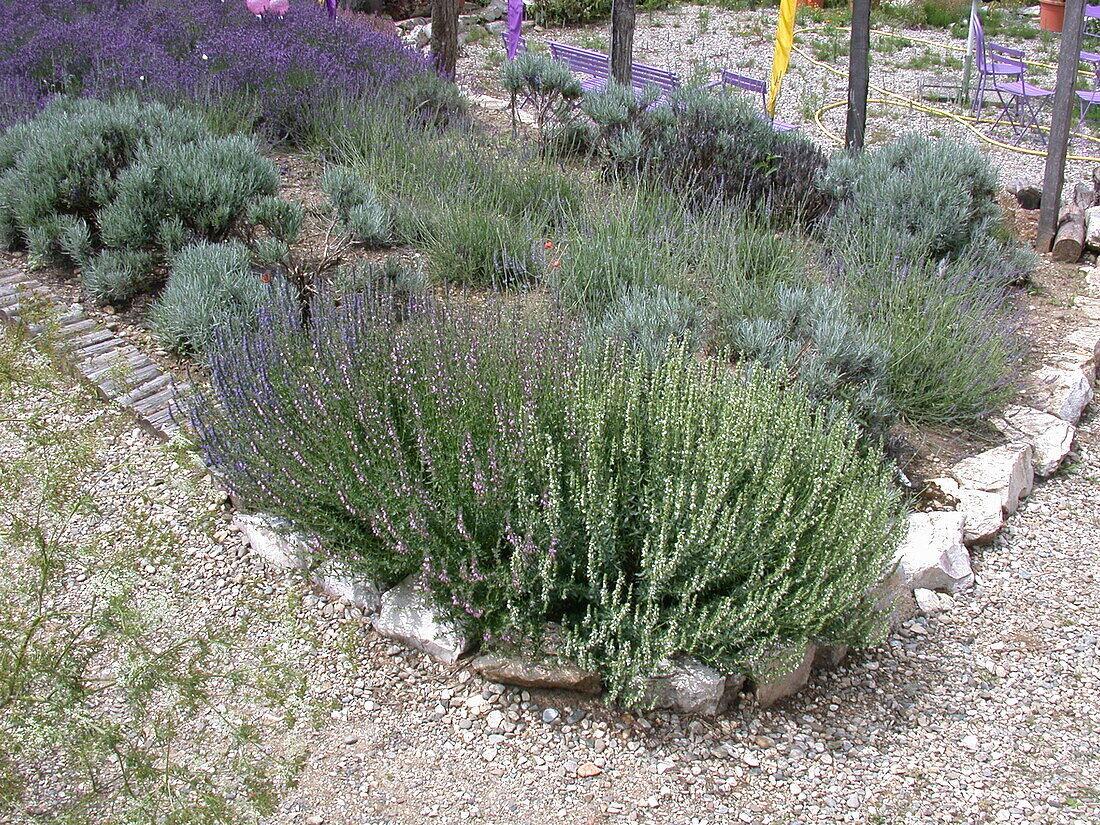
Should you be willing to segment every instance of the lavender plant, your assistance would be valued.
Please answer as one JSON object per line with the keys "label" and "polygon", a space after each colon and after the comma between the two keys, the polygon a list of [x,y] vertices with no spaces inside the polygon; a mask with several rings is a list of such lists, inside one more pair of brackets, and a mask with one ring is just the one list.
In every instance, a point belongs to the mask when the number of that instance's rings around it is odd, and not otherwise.
{"label": "lavender plant", "polygon": [[50,0],[5,8],[5,25],[0,32],[0,116],[14,121],[34,113],[46,99],[58,93],[103,98],[125,93],[146,99],[208,107],[227,127],[242,129],[258,127],[274,139],[296,141],[322,138],[355,113],[357,101],[382,97],[429,117],[432,106],[452,107],[455,100],[439,95],[444,83],[434,83],[429,61],[404,46],[398,37],[358,18],[332,20],[316,2],[295,2],[282,18],[269,15],[257,20],[242,3],[181,0],[168,4],[151,0]]}
{"label": "lavender plant", "polygon": [[886,383],[893,405],[904,418],[920,423],[951,423],[976,420],[1003,408],[1013,394],[1027,348],[1016,297],[1007,285],[991,283],[987,273],[958,264],[921,262],[895,263],[875,267],[841,268],[838,276],[854,297],[852,304],[887,351]]}
{"label": "lavender plant", "polygon": [[599,142],[609,168],[623,175],[640,176],[689,194],[699,206],[709,206],[716,199],[756,207],[777,218],[813,221],[829,208],[829,197],[816,183],[826,166],[826,157],[812,142],[794,132],[779,133],[742,101],[706,90],[687,88],[676,93],[671,105],[648,105],[629,90],[612,84],[602,93],[586,96],[582,107],[600,130]]}
{"label": "lavender plant", "polygon": [[238,241],[220,244],[200,243],[186,247],[174,260],[164,289],[153,305],[149,317],[149,322],[158,338],[170,349],[186,353],[203,353],[218,326],[238,326],[256,321],[261,306],[273,290],[282,288],[271,276],[252,270],[249,259],[249,249]]}
{"label": "lavender plant", "polygon": [[[80,268],[83,284],[96,301],[125,301],[156,283],[158,270],[191,242],[242,238],[261,243],[271,256],[273,244],[279,244],[285,258],[302,222],[302,208],[275,197],[279,175],[274,165],[261,155],[252,139],[240,136],[216,137],[192,116],[155,104],[124,101],[116,103],[73,99],[54,102],[33,120],[11,129],[0,138],[0,224],[11,225],[10,242],[22,241],[37,261],[59,255]],[[262,224],[271,236],[260,238],[251,223]]]}
{"label": "lavender plant", "polygon": [[547,621],[561,624],[569,653],[605,675],[612,694],[636,699],[641,679],[669,654],[689,653],[730,671],[748,669],[754,657],[778,644],[812,638],[864,639],[873,621],[863,597],[892,547],[898,502],[880,458],[861,449],[845,424],[824,424],[799,392],[782,388],[763,370],[748,378],[718,360],[698,361],[682,347],[657,366],[614,343],[597,358],[582,357],[579,333],[554,314],[530,318],[497,308],[441,307],[415,297],[401,307],[366,292],[314,300],[308,323],[277,299],[254,330],[215,332],[210,389],[198,395],[191,414],[205,459],[245,503],[323,536],[331,549],[386,584],[415,571],[441,608],[490,645],[535,641]]}

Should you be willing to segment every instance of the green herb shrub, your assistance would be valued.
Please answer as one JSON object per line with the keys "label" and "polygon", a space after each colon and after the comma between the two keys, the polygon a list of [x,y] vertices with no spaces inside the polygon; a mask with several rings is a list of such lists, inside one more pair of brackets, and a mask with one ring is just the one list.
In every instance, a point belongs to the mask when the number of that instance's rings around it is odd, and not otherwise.
{"label": "green herb shrub", "polygon": [[1008,286],[991,282],[985,273],[946,263],[917,262],[909,265],[894,264],[841,270],[840,276],[849,292],[852,306],[887,352],[887,389],[892,404],[900,415],[917,423],[944,424],[977,420],[1003,408],[1015,394],[1015,385],[1027,350],[1016,296]]}
{"label": "green herb shrub", "polygon": [[490,645],[537,639],[548,621],[561,625],[566,653],[603,674],[612,695],[634,700],[662,659],[683,652],[729,672],[748,671],[771,651],[806,640],[864,641],[876,621],[865,596],[895,545],[899,501],[883,459],[860,445],[846,422],[826,422],[802,394],[763,369],[750,374],[730,369],[728,359],[698,359],[683,344],[656,363],[613,341],[594,357],[583,357],[579,334],[558,316],[528,317],[492,306],[443,310],[431,302],[408,302],[399,317],[391,303],[321,295],[311,305],[308,323],[274,299],[262,322],[239,337],[217,331],[211,352],[212,383],[197,396],[192,416],[206,460],[245,503],[324,537],[327,547],[385,584],[418,571],[440,608]]}
{"label": "green herb shrub", "polygon": [[588,602],[561,618],[567,649],[581,664],[604,672],[613,692],[632,700],[660,660],[684,652],[727,672],[749,672],[772,651],[809,640],[836,639],[866,640],[875,623],[865,596],[896,544],[897,496],[881,458],[861,448],[846,421],[823,422],[809,400],[763,370],[748,375],[732,370],[719,359],[694,359],[685,351],[653,368],[642,359],[623,362],[620,349],[610,348],[605,358],[581,370],[578,418],[582,472],[577,495],[585,523],[584,542],[570,583]]}
{"label": "green herb shrub", "polygon": [[582,107],[599,128],[601,149],[610,167],[621,174],[639,175],[687,194],[699,205],[709,205],[716,199],[760,208],[780,220],[814,220],[829,207],[829,199],[816,183],[826,167],[826,157],[811,141],[794,132],[778,133],[750,105],[735,97],[703,89],[684,89],[675,93],[668,105],[653,104],[649,98],[635,95],[634,90],[613,84],[601,93],[586,96]]}
{"label": "green herb shrub", "polygon": [[826,258],[836,266],[837,281],[850,297],[850,305],[888,350],[888,386],[893,405],[907,419],[928,424],[972,420],[995,410],[1007,401],[1024,353],[1011,285],[1030,272],[1036,259],[1030,251],[1017,247],[1005,229],[996,199],[998,189],[997,174],[975,148],[953,142],[909,135],[856,157],[838,155],[831,161],[825,184],[839,204],[823,234]]}
{"label": "green herb shrub", "polygon": [[0,210],[16,231],[18,240],[26,241],[34,229],[47,226],[61,216],[84,220],[98,238],[99,211],[116,197],[118,177],[154,144],[162,141],[184,144],[200,140],[205,130],[196,119],[159,105],[132,102],[108,103],[85,99],[77,100],[57,99],[33,120],[13,127],[0,136]]}
{"label": "green herb shrub", "polygon": [[685,344],[689,350],[694,350],[699,338],[702,315],[699,305],[692,298],[662,285],[658,284],[647,288],[635,286],[625,291],[610,305],[601,319],[590,331],[590,337],[595,348],[602,349],[608,341],[616,342],[654,363],[663,360],[670,351],[675,351]]}
{"label": "green herb shrub", "polygon": [[614,209],[596,210],[573,219],[564,227],[548,258],[547,277],[563,305],[597,319],[623,294],[633,289],[648,289],[657,285],[678,289],[684,271],[689,265],[698,236],[694,219],[686,214],[679,199],[640,188],[617,199]]}
{"label": "green herb shrub", "polygon": [[436,280],[461,284],[475,288],[505,289],[530,283],[538,274],[535,253],[535,229],[522,219],[507,218],[469,204],[464,206],[453,206],[441,215],[424,247],[430,273]]}
{"label": "green herb shrub", "polygon": [[408,125],[391,112],[374,110],[341,135],[340,154],[341,162],[371,184],[379,200],[394,207],[396,239],[419,246],[430,241],[442,224],[439,215],[450,209],[468,209],[474,204],[490,213],[531,223],[537,233],[561,225],[584,209],[581,185],[528,148],[518,147],[512,152],[501,153],[500,147],[469,132],[451,129],[443,132],[418,131],[411,140]]}
{"label": "green herb shrub", "polygon": [[90,259],[81,271],[81,283],[93,301],[101,304],[126,302],[149,288],[156,280],[155,268],[157,263],[154,256],[145,251],[125,249],[107,249]]}
{"label": "green herb shrub", "polygon": [[239,225],[253,201],[274,196],[279,184],[278,173],[273,163],[260,155],[254,141],[248,138],[204,136],[189,143],[157,142],[138,155],[135,163],[119,173],[114,197],[97,211],[101,239],[106,246],[116,248],[155,248],[162,225],[169,221],[174,232],[181,223],[188,237],[216,243],[240,235]]}
{"label": "green herb shrub", "polygon": [[550,123],[560,125],[570,122],[573,118],[577,103],[583,95],[583,90],[579,81],[566,64],[541,53],[525,52],[504,63],[501,69],[501,78],[505,91],[509,94],[514,128],[517,122],[517,110],[521,104],[533,108],[540,137],[545,138],[545,130]]}
{"label": "green herb shrub", "polygon": [[217,328],[223,325],[236,329],[243,323],[254,321],[261,307],[277,284],[270,276],[252,269],[248,247],[238,242],[215,244],[203,242],[186,247],[173,261],[166,286],[152,307],[149,320],[156,335],[169,349],[186,353],[203,353]]}

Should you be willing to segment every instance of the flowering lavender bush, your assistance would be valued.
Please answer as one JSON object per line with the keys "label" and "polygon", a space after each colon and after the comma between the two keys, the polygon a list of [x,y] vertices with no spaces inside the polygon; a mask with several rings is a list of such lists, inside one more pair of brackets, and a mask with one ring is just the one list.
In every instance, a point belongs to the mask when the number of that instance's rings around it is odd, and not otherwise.
{"label": "flowering lavender bush", "polygon": [[1000,408],[1008,399],[1024,353],[1010,285],[1035,268],[1035,254],[1013,243],[995,199],[998,190],[997,173],[975,148],[947,140],[929,140],[913,133],[857,157],[838,154],[832,159],[822,185],[837,199],[837,208],[823,231],[825,257],[834,263],[838,280],[853,299],[853,306],[888,350],[887,383],[894,406],[909,420],[930,423],[975,419]]}
{"label": "flowering lavender bush", "polygon": [[403,46],[399,39],[353,19],[330,19],[322,6],[311,0],[294,0],[285,16],[252,16],[242,0],[46,0],[36,4],[5,4],[5,25],[0,30],[0,115],[13,121],[33,113],[47,97],[60,93],[107,98],[122,92],[168,103],[191,102],[212,107],[229,127],[261,126],[274,139],[299,140],[318,137],[318,131],[339,126],[339,118],[354,116],[357,100],[382,95],[402,96],[395,89],[419,75],[432,75],[427,60]]}
{"label": "flowering lavender bush", "polygon": [[533,319],[490,307],[443,309],[422,295],[399,306],[387,295],[368,292],[314,300],[308,326],[276,293],[263,323],[242,334],[222,329],[211,352],[212,384],[195,402],[192,418],[206,460],[243,501],[323,536],[329,548],[384,583],[418,570],[439,606],[490,643],[535,642],[547,621],[560,624],[567,652],[604,674],[612,694],[636,699],[641,681],[665,657],[682,651],[734,672],[780,643],[820,637],[860,641],[872,624],[864,597],[892,546],[897,499],[880,458],[858,448],[845,423],[824,424],[797,390],[782,390],[763,369],[748,379],[718,359],[698,360],[683,347],[656,365],[615,343],[594,358],[585,357],[578,332],[554,314]]}

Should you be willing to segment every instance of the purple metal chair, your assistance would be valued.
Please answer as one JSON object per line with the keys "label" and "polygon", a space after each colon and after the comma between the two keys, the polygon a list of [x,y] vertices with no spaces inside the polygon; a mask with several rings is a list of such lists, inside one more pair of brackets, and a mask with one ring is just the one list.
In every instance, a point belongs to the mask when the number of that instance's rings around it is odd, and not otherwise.
{"label": "purple metal chair", "polygon": [[[1080,52],[1080,61],[1091,64],[1094,69],[1100,70],[1100,53],[1082,49]],[[1100,20],[1100,5],[1085,5],[1084,10],[1084,17],[1086,21],[1090,19]],[[1096,38],[1100,38],[1100,34],[1086,31],[1082,33],[1087,37]]]}
{"label": "purple metal chair", "polygon": [[976,118],[980,120],[981,110],[984,104],[984,95],[991,85],[1002,79],[1022,80],[1022,70],[1015,64],[996,59],[989,51],[989,47],[995,45],[986,42],[980,16],[972,11],[971,22],[975,36],[975,64],[978,74],[978,83],[973,106]]}
{"label": "purple metal chair", "polygon": [[[1080,111],[1079,128],[1084,125],[1089,107],[1096,103],[1100,103],[1100,53],[1089,51],[1083,49],[1079,52],[1081,62],[1089,64],[1095,73],[1094,89],[1090,90],[1081,90],[1075,91],[1080,103]],[[1100,19],[1100,5],[1086,5],[1084,11],[1084,17],[1086,21],[1090,19]],[[1083,35],[1095,38],[1100,38],[1100,34],[1085,31]]]}
{"label": "purple metal chair", "polygon": [[1040,114],[1055,92],[1026,82],[1024,75],[1023,51],[989,43],[987,46],[992,60],[1015,68],[1015,80],[994,80],[992,88],[997,94],[1002,105],[1002,109],[991,129],[1003,121],[1011,123],[1019,144],[1029,131],[1034,131],[1044,144],[1047,138],[1042,132],[1038,120]]}
{"label": "purple metal chair", "polygon": [[797,125],[788,123],[780,120],[768,118],[766,113],[767,107],[767,82],[727,70],[722,69],[719,78],[707,84],[703,88],[732,87],[760,95],[762,105],[765,110],[764,118],[769,120],[774,130],[778,132],[790,131],[798,129]]}

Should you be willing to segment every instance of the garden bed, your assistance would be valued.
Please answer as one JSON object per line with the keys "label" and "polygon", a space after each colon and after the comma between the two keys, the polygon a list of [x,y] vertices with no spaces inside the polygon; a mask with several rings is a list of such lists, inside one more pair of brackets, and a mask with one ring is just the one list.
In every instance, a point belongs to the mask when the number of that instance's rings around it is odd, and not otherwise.
{"label": "garden bed", "polygon": [[[92,204],[56,194],[56,216],[14,197],[6,223],[39,261],[66,256],[102,301],[117,305],[108,322],[148,347],[141,325],[146,307],[167,354],[190,356],[212,375],[193,411],[197,442],[209,464],[245,506],[282,517],[385,586],[420,571],[441,610],[487,644],[539,644],[547,621],[561,626],[567,654],[602,675],[614,695],[642,700],[645,680],[675,656],[693,655],[728,674],[754,674],[780,649],[870,640],[875,622],[866,595],[896,545],[903,510],[881,451],[897,457],[913,489],[1000,438],[980,422],[1014,399],[1014,381],[1027,367],[1020,327],[1026,264],[996,208],[996,180],[978,153],[947,143],[905,139],[853,160],[830,160],[800,135],[777,136],[748,106],[688,92],[675,110],[644,109],[612,90],[577,110],[555,102],[560,114],[585,130],[592,154],[548,159],[541,129],[513,138],[506,113],[450,123],[360,100],[356,116],[313,145],[325,159],[282,145],[270,163],[252,142],[212,132],[208,113],[173,113],[149,104],[60,103],[35,121],[56,145],[109,123],[140,123],[116,179],[93,188]],[[196,144],[249,171],[180,211],[201,181],[170,188]],[[24,193],[42,172],[31,161],[48,141],[13,129],[7,191]],[[1072,294],[1066,271],[1046,270],[1033,281],[1044,293],[1027,320],[1058,337],[1047,310]],[[113,255],[144,255],[141,266],[106,268]],[[65,269],[53,268],[54,283],[76,298]]]}

